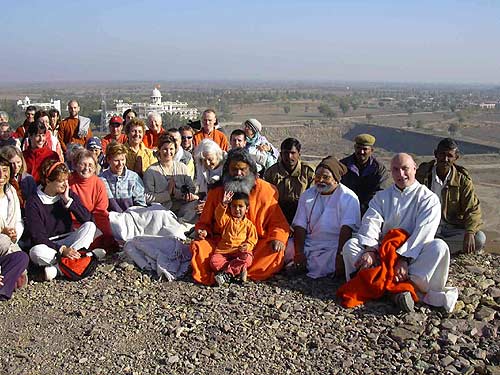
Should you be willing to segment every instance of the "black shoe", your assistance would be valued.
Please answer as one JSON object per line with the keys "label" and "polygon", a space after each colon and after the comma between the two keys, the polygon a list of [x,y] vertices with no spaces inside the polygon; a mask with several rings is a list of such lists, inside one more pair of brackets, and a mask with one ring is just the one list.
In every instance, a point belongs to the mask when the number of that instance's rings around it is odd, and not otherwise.
{"label": "black shoe", "polygon": [[393,300],[396,306],[399,307],[402,312],[414,312],[414,302],[410,292],[406,291],[407,292],[402,292],[394,295]]}

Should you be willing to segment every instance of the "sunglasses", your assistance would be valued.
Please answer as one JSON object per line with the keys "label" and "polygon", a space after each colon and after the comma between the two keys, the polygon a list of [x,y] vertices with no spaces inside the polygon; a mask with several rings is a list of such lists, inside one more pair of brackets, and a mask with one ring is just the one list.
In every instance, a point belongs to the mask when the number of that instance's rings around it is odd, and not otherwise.
{"label": "sunglasses", "polygon": [[192,136],[181,136],[181,139],[185,140],[187,139],[191,139],[194,137]]}

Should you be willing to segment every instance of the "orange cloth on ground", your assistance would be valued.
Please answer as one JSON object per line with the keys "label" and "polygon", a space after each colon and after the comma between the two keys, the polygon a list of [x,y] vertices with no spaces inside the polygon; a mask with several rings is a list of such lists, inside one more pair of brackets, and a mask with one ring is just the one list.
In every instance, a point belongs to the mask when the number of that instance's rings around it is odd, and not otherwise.
{"label": "orange cloth on ground", "polygon": [[68,117],[61,122],[57,136],[64,154],[67,149],[67,145],[71,143],[75,143],[80,144],[85,147],[87,140],[93,136],[90,126],[87,133],[85,137],[81,138],[78,137],[79,118],[70,118]]}
{"label": "orange cloth on ground", "polygon": [[359,271],[356,276],[340,287],[337,291],[337,297],[341,298],[343,307],[351,308],[365,303],[366,301],[381,298],[386,291],[391,293],[410,292],[414,301],[418,301],[418,297],[412,282],[406,281],[395,284],[394,277],[395,273],[394,268],[399,255],[395,251],[406,241],[409,236],[403,229],[391,229],[384,237],[379,249],[380,262],[379,266]]}
{"label": "orange cloth on ground", "polygon": [[222,230],[221,238],[216,248],[215,253],[224,254],[228,254],[239,251],[238,248],[242,243],[248,243],[247,252],[252,252],[258,240],[258,238],[255,226],[248,218],[244,217],[240,219],[232,217],[228,212],[230,209],[225,206],[220,202],[215,211],[215,217],[216,223]]}
{"label": "orange cloth on ground", "polygon": [[217,143],[223,151],[228,151],[229,147],[229,144],[226,135],[222,132],[216,129],[215,129],[209,134],[206,133],[202,130],[195,134],[193,138],[193,143],[195,147],[201,143],[203,139],[210,139]]}
{"label": "orange cloth on ground", "polygon": [[166,133],[166,131],[162,128],[159,133],[155,133],[150,130],[146,131],[143,138],[143,142],[146,147],[150,149],[155,149],[155,151],[158,147],[158,144],[159,138],[161,135]]}
{"label": "orange cloth on ground", "polygon": [[[270,241],[279,240],[286,246],[289,235],[289,225],[278,204],[278,196],[276,188],[262,179],[257,179],[256,184],[249,196],[249,210],[246,217],[255,225],[259,239],[253,253],[254,259],[252,266],[248,270],[248,276],[254,280],[264,280],[270,278],[282,268],[283,263],[284,251],[274,252],[270,245]],[[214,274],[210,266],[210,255],[214,251],[222,231],[220,227],[215,224],[215,207],[223,200],[224,188],[220,186],[209,191],[204,209],[196,226],[196,230],[203,229],[207,231],[209,235],[206,240],[196,240],[191,243],[193,277],[195,281],[207,285],[214,284]]]}

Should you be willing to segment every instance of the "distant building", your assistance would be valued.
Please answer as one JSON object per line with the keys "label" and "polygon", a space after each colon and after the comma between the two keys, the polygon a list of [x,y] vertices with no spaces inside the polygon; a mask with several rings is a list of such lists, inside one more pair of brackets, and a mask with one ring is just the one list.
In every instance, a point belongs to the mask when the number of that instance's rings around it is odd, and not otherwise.
{"label": "distant building", "polygon": [[480,103],[479,106],[482,109],[487,109],[487,110],[491,109],[495,109],[497,105],[497,103],[488,103],[482,102],[484,103]]}
{"label": "distant building", "polygon": [[61,101],[59,100],[50,99],[50,102],[45,103],[41,103],[31,102],[30,98],[27,96],[23,99],[21,99],[17,101],[17,105],[21,107],[24,111],[29,105],[37,107],[37,109],[41,109],[47,111],[53,108],[58,110],[60,114],[61,112]]}
{"label": "distant building", "polygon": [[199,112],[197,108],[189,107],[188,102],[170,101],[163,102],[161,93],[158,88],[155,87],[152,92],[149,103],[126,103],[122,100],[115,100],[116,105],[116,109],[107,111],[105,101],[101,102],[101,109],[107,115],[101,117],[101,122],[103,122],[100,127],[107,128],[107,123],[112,116],[118,115],[122,116],[125,111],[132,108],[141,118],[147,118],[148,114],[152,112],[157,112],[160,114],[168,113],[173,115],[177,115],[184,119],[189,120],[197,119],[199,116]]}

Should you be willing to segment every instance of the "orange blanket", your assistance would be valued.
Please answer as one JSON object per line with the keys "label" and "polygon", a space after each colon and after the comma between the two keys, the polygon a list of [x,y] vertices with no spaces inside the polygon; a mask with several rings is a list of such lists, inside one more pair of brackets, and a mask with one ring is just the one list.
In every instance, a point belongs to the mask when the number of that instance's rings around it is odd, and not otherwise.
{"label": "orange blanket", "polygon": [[336,296],[342,299],[341,304],[345,307],[351,308],[362,304],[371,299],[377,299],[383,296],[386,291],[391,293],[410,292],[414,301],[418,301],[418,297],[412,283],[408,281],[397,283],[394,282],[394,268],[399,255],[395,251],[406,241],[409,236],[403,229],[392,229],[384,237],[379,250],[379,254],[381,263],[379,266],[359,271],[356,276],[339,288]]}

